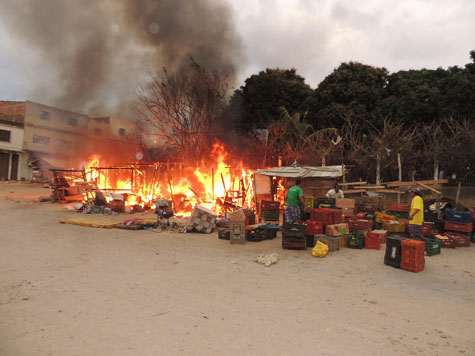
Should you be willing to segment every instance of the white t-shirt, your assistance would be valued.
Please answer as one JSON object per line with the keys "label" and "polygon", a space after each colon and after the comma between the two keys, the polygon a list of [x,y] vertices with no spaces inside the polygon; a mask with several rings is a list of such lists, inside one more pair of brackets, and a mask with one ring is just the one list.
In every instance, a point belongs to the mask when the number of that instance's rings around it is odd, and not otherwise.
{"label": "white t-shirt", "polygon": [[341,189],[337,192],[336,193],[335,189],[332,189],[328,191],[326,195],[327,198],[344,198],[344,195],[342,190]]}

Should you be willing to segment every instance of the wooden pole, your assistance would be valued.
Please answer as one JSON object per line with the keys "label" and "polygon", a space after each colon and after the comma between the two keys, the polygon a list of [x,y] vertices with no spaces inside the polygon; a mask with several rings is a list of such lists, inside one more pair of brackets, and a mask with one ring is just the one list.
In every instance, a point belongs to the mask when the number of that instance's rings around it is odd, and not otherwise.
{"label": "wooden pole", "polygon": [[461,182],[459,181],[457,188],[456,196],[455,205],[455,209],[457,206],[459,201],[461,186]]}
{"label": "wooden pole", "polygon": [[434,162],[434,180],[438,180],[439,178],[439,161],[437,157]]}
{"label": "wooden pole", "polygon": [[215,189],[214,184],[215,186],[214,177],[214,168],[212,168],[212,198],[214,203],[215,199]]}
{"label": "wooden pole", "polygon": [[[398,164],[398,180],[401,181],[402,181],[402,170],[401,161],[401,157],[400,153],[397,154]],[[400,203],[400,195],[398,192],[397,198],[397,202]]]}
{"label": "wooden pole", "polygon": [[380,183],[380,172],[381,158],[378,152],[377,154],[377,159],[376,176],[376,185],[379,185]]}

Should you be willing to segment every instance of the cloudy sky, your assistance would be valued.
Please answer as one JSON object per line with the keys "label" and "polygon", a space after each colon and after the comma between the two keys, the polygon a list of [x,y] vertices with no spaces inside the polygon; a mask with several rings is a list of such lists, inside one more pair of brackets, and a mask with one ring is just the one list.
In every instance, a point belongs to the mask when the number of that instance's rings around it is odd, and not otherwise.
{"label": "cloudy sky", "polygon": [[[237,33],[241,37],[244,48],[244,59],[239,72],[237,86],[242,85],[247,77],[266,68],[295,68],[313,88],[342,62],[356,61],[375,66],[385,67],[392,72],[404,69],[435,68],[457,65],[461,66],[470,62],[469,51],[475,49],[475,44],[472,37],[475,33],[475,0],[401,0],[397,1],[365,0],[227,0],[232,8]],[[46,81],[55,81],[55,68],[50,67],[44,58],[38,58],[37,53],[19,39],[0,17],[0,100],[38,100],[38,91],[32,91]]]}

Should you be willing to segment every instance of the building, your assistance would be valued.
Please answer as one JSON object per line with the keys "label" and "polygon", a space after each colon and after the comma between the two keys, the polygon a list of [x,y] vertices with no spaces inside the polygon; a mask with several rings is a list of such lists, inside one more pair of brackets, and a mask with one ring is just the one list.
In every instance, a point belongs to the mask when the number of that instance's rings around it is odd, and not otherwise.
{"label": "building", "polygon": [[129,121],[111,117],[97,118],[91,118],[87,115],[57,108],[30,101],[0,101],[0,124],[2,125],[0,133],[0,170],[2,179],[32,179],[35,171],[40,171],[42,176],[49,176],[49,168],[82,168],[90,155],[94,153],[120,157],[122,159],[134,156],[137,149],[132,139],[135,135],[136,127],[135,123]]}

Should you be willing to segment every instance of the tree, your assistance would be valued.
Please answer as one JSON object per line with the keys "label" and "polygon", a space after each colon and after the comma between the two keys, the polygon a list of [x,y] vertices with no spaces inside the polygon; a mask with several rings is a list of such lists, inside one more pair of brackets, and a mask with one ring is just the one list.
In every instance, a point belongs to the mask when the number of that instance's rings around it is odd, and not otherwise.
{"label": "tree", "polygon": [[210,151],[215,139],[217,124],[225,107],[225,96],[227,88],[226,80],[215,72],[208,72],[190,57],[190,63],[188,67],[175,71],[164,68],[158,78],[153,78],[152,84],[146,89],[142,89],[139,98],[145,113],[144,120],[156,134],[158,138],[164,140],[171,147],[176,149],[181,159],[186,160],[199,160]]}
{"label": "tree", "polygon": [[304,78],[297,74],[295,69],[267,69],[246,79],[245,85],[236,90],[231,98],[229,107],[227,111],[227,119],[233,121],[235,126],[240,132],[247,133],[251,132],[256,129],[263,129],[280,118],[279,107],[285,107],[290,113],[307,111],[308,101],[311,100],[312,90],[305,82]]}
{"label": "tree", "polygon": [[376,125],[382,124],[384,113],[382,106],[385,94],[384,90],[387,83],[388,71],[384,68],[378,68],[355,62],[343,63],[322,81],[314,92],[314,103],[310,109],[309,119],[315,128],[334,127],[341,127],[345,122],[344,117],[350,115],[371,124]]}

